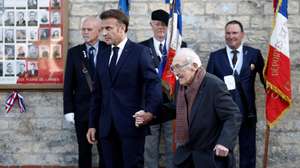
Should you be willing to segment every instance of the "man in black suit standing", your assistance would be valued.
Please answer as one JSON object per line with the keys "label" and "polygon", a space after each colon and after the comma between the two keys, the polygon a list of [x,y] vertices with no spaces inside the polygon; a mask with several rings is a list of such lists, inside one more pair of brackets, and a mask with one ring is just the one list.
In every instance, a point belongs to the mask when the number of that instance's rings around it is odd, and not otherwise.
{"label": "man in black suit standing", "polygon": [[243,39],[245,35],[242,23],[236,20],[231,20],[225,26],[225,37],[226,47],[218,50],[211,53],[209,59],[207,66],[207,71],[215,75],[225,82],[232,97],[238,106],[243,117],[243,119],[239,134],[239,146],[240,160],[239,158],[240,168],[256,168],[256,127],[257,115],[255,99],[255,87],[256,75],[260,76],[261,83],[265,86],[265,83],[263,75],[264,60],[260,51],[260,50],[251,47],[243,44]]}
{"label": "man in black suit standing", "polygon": [[[161,102],[161,86],[159,78],[153,66],[150,54],[150,50],[144,46],[133,42],[127,38],[127,32],[129,23],[129,19],[121,10],[111,9],[103,12],[100,16],[102,23],[104,40],[109,46],[101,53],[102,57],[99,58],[95,76],[95,90],[92,99],[92,108],[90,112],[90,128],[88,132],[88,138],[90,143],[94,143],[96,139],[95,135],[97,131],[100,135],[100,141],[103,148],[105,165],[109,168],[144,168],[143,159],[145,137],[149,132],[149,128],[147,125],[152,119],[156,115],[157,109]],[[99,125],[91,120],[95,120],[99,119]]]}
{"label": "man in black suit standing", "polygon": [[[163,136],[164,143],[165,149],[165,164],[166,168],[172,168],[173,154],[172,144],[173,142],[173,134],[172,123],[175,116],[175,108],[172,101],[168,97],[168,96],[163,93],[163,105],[160,107],[159,112],[160,116],[155,120],[159,123],[150,126],[151,134],[146,137],[144,158],[145,156],[145,168],[155,168],[159,167],[159,148],[161,136]],[[140,43],[150,48],[152,52],[152,56],[153,64],[158,72],[159,70],[161,61],[163,57],[163,50],[165,43],[168,26],[169,15],[165,10],[159,9],[152,12],[150,25],[154,36]],[[180,47],[186,47],[186,43],[184,41]]]}
{"label": "man in black suit standing", "polygon": [[[87,142],[86,135],[88,128],[88,113],[90,106],[90,101],[91,93],[88,82],[87,78],[93,78],[93,74],[96,64],[97,57],[101,57],[99,54],[103,43],[98,40],[100,33],[101,29],[100,20],[94,17],[88,17],[83,20],[81,27],[81,34],[84,40],[84,43],[76,46],[69,49],[67,59],[66,67],[65,71],[64,96],[64,109],[65,119],[70,122],[75,124],[78,145],[79,157],[79,168],[92,168],[92,145]],[[99,167],[103,168],[104,164],[101,159],[103,158],[100,146],[98,143],[99,161]],[[86,69],[89,75],[85,75]]]}

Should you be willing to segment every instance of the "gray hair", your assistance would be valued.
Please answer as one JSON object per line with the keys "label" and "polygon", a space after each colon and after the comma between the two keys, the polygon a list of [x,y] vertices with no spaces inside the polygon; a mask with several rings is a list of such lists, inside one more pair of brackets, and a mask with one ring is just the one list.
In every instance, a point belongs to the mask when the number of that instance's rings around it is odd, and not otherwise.
{"label": "gray hair", "polygon": [[88,16],[84,17],[81,21],[81,27],[84,25],[82,24],[88,21],[91,21],[95,23],[96,27],[97,25],[100,30],[101,28],[101,21],[98,17],[94,16]]}
{"label": "gray hair", "polygon": [[181,48],[177,50],[174,59],[184,58],[184,60],[185,60],[190,64],[196,63],[199,66],[197,67],[201,67],[202,65],[200,58],[195,52],[195,51],[189,48]]}

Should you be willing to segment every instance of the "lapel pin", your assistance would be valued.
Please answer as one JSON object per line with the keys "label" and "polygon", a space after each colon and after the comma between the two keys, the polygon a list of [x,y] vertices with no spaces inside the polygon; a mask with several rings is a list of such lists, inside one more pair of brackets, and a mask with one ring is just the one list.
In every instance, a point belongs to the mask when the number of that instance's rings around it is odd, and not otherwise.
{"label": "lapel pin", "polygon": [[87,58],[86,52],[84,50],[82,51],[84,55],[84,58]]}

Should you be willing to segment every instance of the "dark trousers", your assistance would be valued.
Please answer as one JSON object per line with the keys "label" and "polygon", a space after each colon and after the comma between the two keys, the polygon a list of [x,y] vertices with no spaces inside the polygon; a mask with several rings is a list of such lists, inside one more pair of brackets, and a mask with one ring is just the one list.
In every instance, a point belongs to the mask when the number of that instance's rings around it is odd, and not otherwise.
{"label": "dark trousers", "polygon": [[195,168],[194,162],[192,156],[189,156],[184,162],[178,165],[175,165],[174,163],[173,168]]}
{"label": "dark trousers", "polygon": [[[75,126],[77,138],[78,146],[78,150],[79,154],[78,163],[79,168],[92,168],[92,145],[88,143],[86,136],[88,129],[88,122],[79,121],[75,121]],[[103,159],[103,155],[100,143],[98,141],[97,150],[98,148],[99,158],[99,168],[105,168]]]}
{"label": "dark trousers", "polygon": [[144,166],[144,160],[143,156],[144,152],[145,137],[144,136],[138,137],[120,137],[120,136],[114,127],[115,126],[112,126],[108,137],[101,138],[101,142],[103,151],[105,153],[104,157],[104,161],[106,166],[106,168],[143,168]]}
{"label": "dark trousers", "polygon": [[235,162],[232,153],[229,153],[229,156],[225,157],[221,157],[215,156],[215,152],[213,151],[200,155],[190,156],[182,163],[178,165],[176,165],[174,164],[173,168],[214,168],[235,168]]}
{"label": "dark trousers", "polygon": [[240,157],[240,168],[255,168],[256,166],[256,124],[251,124],[244,122],[243,122],[240,129],[239,135],[239,139]]}

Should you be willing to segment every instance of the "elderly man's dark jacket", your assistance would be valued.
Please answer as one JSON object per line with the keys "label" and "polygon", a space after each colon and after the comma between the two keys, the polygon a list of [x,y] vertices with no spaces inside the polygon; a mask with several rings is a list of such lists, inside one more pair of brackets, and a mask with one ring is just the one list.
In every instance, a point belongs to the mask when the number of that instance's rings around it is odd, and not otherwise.
{"label": "elderly man's dark jacket", "polygon": [[[220,167],[232,167],[233,165],[232,153],[226,158],[220,158],[214,155],[213,149],[217,143],[226,147],[231,151],[232,151],[235,145],[235,141],[239,131],[241,120],[241,116],[238,108],[232,99],[230,94],[227,90],[226,86],[223,81],[222,81],[215,76],[207,72],[201,84],[194,102],[192,106],[189,128],[189,139],[186,144],[178,147],[176,153],[174,160],[175,165],[180,165],[189,158],[192,158],[195,167],[213,168]],[[227,165],[225,166],[219,166],[221,165]]]}

